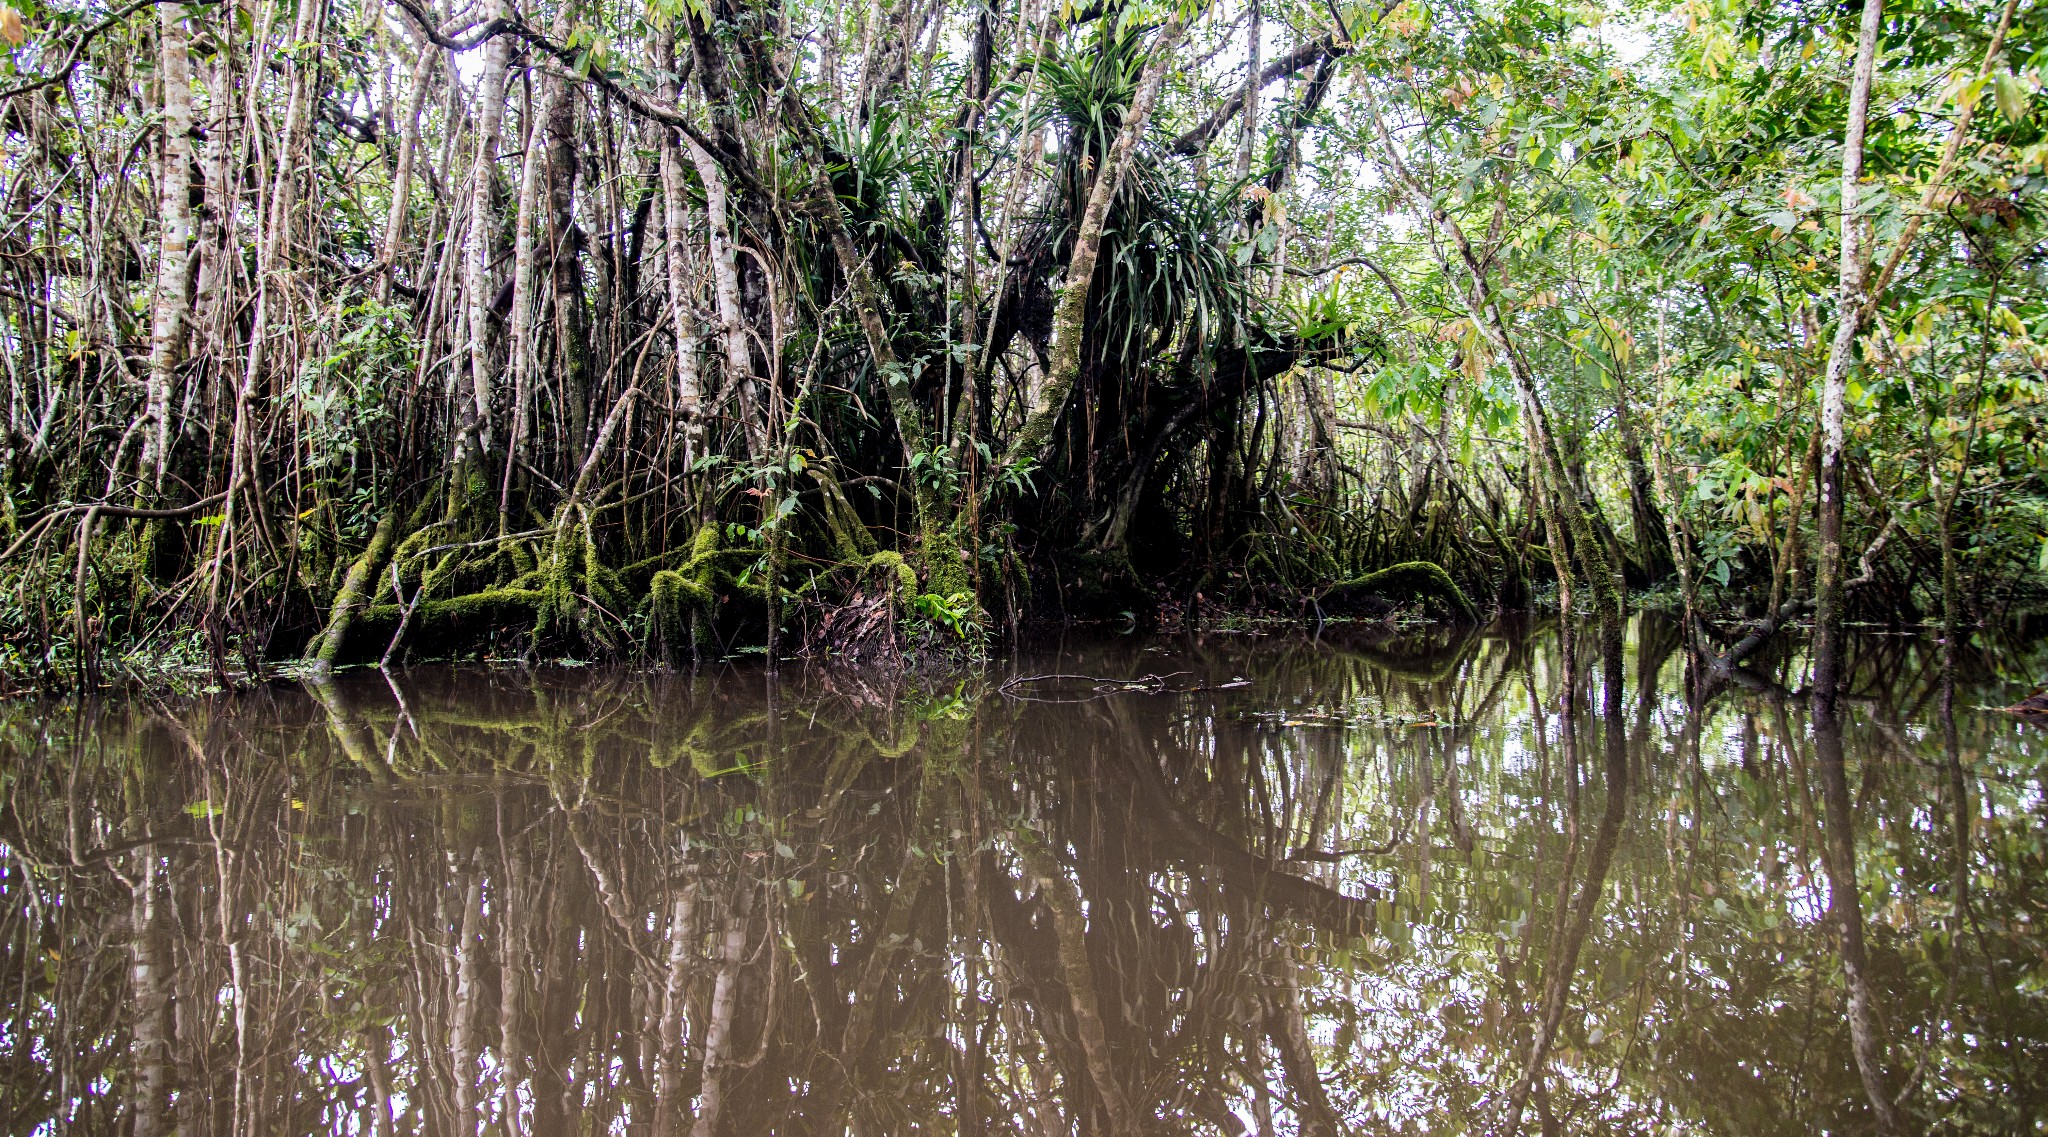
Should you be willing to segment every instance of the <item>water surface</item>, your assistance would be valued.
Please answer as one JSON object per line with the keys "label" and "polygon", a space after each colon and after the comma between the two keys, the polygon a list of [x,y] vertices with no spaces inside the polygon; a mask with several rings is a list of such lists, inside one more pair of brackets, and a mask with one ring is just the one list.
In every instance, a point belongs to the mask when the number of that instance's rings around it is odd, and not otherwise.
{"label": "water surface", "polygon": [[[1127,638],[1023,655],[973,675],[907,677],[832,666],[687,674],[420,669],[187,702],[18,703],[0,710],[0,1032],[0,1132],[170,1134],[814,1134],[1871,1133],[1881,1093],[1913,1131],[2026,1133],[2048,1126],[2048,872],[2040,733],[1986,709],[2023,695],[2040,653],[1970,657],[1950,691],[1928,646],[1896,637],[1864,640],[1843,730],[1813,729],[1796,675],[1690,691],[1671,627],[1647,621],[1632,629],[1618,708],[1594,666],[1567,678],[1552,628],[1408,636]],[[1865,999],[1866,1062],[1855,1055],[1851,994]]]}

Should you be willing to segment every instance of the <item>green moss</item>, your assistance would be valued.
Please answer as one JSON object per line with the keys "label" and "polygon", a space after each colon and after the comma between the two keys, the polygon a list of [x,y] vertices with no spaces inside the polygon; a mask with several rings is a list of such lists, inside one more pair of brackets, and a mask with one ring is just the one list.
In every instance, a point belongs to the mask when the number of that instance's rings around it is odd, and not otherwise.
{"label": "green moss", "polygon": [[877,569],[894,578],[894,586],[899,601],[907,604],[918,593],[918,579],[915,571],[898,552],[890,551],[879,551],[866,558],[869,569]]}
{"label": "green moss", "polygon": [[1413,561],[1396,564],[1346,581],[1336,586],[1328,595],[1374,595],[1391,598],[1410,597],[1435,600],[1466,619],[1476,619],[1479,612],[1462,590],[1443,568],[1431,562]]}
{"label": "green moss", "polygon": [[368,546],[351,566],[336,597],[323,632],[307,647],[307,653],[319,667],[330,667],[335,663],[344,647],[359,610],[376,590],[377,574],[395,539],[398,522],[397,509],[390,509],[378,522]]}
{"label": "green moss", "polygon": [[[413,614],[413,626],[422,628],[461,623],[473,623],[481,626],[505,626],[530,619],[545,601],[544,593],[529,589],[498,588],[484,590],[446,599],[422,602]],[[365,608],[358,617],[363,623],[395,628],[401,614],[396,604],[381,604]]]}

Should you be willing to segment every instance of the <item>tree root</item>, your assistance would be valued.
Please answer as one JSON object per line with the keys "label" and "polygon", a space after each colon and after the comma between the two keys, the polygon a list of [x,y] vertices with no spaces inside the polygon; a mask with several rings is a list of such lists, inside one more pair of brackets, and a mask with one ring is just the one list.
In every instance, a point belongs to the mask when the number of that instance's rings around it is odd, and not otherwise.
{"label": "tree root", "polygon": [[1353,603],[1367,597],[1397,598],[1411,597],[1435,601],[1456,615],[1469,620],[1478,620],[1479,612],[1462,590],[1443,568],[1433,562],[1411,561],[1390,566],[1338,584],[1323,595],[1320,602],[1332,606]]}
{"label": "tree root", "polygon": [[[375,592],[378,572],[396,537],[399,511],[395,506],[386,511],[374,530],[368,547],[351,565],[337,594],[325,627],[307,648],[305,654],[321,669],[331,669],[345,646],[358,612]],[[392,608],[395,625],[397,609],[395,604]]]}
{"label": "tree root", "polygon": [[[419,636],[445,644],[501,632],[521,631],[539,642],[569,638],[615,653],[637,638],[628,617],[637,611],[646,617],[643,646],[671,659],[683,651],[696,652],[714,638],[714,629],[733,620],[758,620],[768,602],[767,582],[746,572],[762,553],[749,545],[724,546],[725,527],[715,522],[702,526],[687,547],[687,560],[666,569],[660,556],[615,569],[602,563],[586,512],[560,512],[544,529],[509,540],[432,545],[430,533],[443,525],[408,529],[405,518],[395,509],[381,518],[366,549],[350,564],[327,625],[308,645],[305,655],[322,670],[365,653],[351,648],[369,640]],[[911,610],[921,587],[917,571],[896,551],[872,551],[851,556],[813,576],[804,587],[783,592],[792,600],[851,578],[849,604],[872,609],[891,642],[896,621]],[[410,620],[399,602],[372,603],[390,565],[415,598]]]}
{"label": "tree root", "polygon": [[[531,623],[548,598],[543,592],[532,589],[507,587],[482,590],[452,598],[422,601],[412,614],[413,630],[442,630],[456,633]],[[364,608],[356,616],[356,627],[366,632],[377,630],[388,636],[394,630],[403,614],[398,604],[385,603]]]}

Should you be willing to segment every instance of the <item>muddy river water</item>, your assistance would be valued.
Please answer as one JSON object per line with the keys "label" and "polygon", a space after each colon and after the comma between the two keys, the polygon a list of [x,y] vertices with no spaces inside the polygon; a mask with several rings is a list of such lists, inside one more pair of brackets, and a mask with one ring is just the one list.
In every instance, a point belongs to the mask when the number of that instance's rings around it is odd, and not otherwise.
{"label": "muddy river water", "polygon": [[1458,633],[1110,637],[1034,649],[955,675],[791,664],[771,683],[754,663],[678,674],[425,667],[195,699],[0,706],[0,1132],[17,1134],[1018,1135],[1501,1133],[2036,1133],[2048,1128],[2048,733],[1995,712],[2047,676],[2041,649],[1974,652],[1949,676],[1926,641],[1864,640],[1841,730],[1810,722],[1797,665],[1706,691],[1688,683],[1675,629],[1648,616],[1631,626],[1618,711],[1595,665],[1567,675],[1554,626]]}

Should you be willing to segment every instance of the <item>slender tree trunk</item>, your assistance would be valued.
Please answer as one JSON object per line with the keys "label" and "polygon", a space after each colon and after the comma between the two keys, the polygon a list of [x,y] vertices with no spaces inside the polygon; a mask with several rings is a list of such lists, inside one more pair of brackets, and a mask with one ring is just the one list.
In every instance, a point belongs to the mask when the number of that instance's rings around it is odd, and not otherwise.
{"label": "slender tree trunk", "polygon": [[161,66],[163,155],[160,204],[160,235],[147,381],[146,430],[141,468],[145,491],[152,494],[161,484],[168,459],[170,436],[170,399],[184,339],[184,326],[190,310],[188,264],[193,228],[190,195],[193,164],[191,78],[186,18],[180,5],[158,5]]}
{"label": "slender tree trunk", "polygon": [[1124,1091],[1107,1038],[1086,939],[1086,921],[1080,897],[1055,857],[1029,837],[1017,845],[1026,870],[1033,876],[1053,921],[1061,977],[1068,991],[1075,1027],[1090,1076],[1107,1119],[1107,1131],[1114,1137],[1137,1137],[1140,1118]]}
{"label": "slender tree trunk", "polygon": [[[1603,739],[1605,801],[1587,864],[1586,874],[1568,911],[1562,902],[1570,883],[1569,862],[1560,881],[1559,901],[1536,1025],[1522,1074],[1509,1090],[1500,1135],[1511,1137],[1518,1133],[1528,1100],[1543,1084],[1557,1036],[1567,1009],[1581,951],[1600,903],[1616,849],[1630,791],[1626,720],[1623,715],[1623,678],[1612,661],[1603,661],[1601,720]],[[1576,692],[1568,690],[1564,726],[1569,768],[1565,775],[1577,783],[1579,714]],[[1567,667],[1567,685],[1576,685],[1576,675]]]}
{"label": "slender tree trunk", "polygon": [[[496,185],[496,163],[504,108],[510,36],[495,36],[487,46],[479,86],[476,154],[469,188],[471,197],[469,222],[464,247],[465,269],[464,289],[468,323],[467,364],[471,384],[469,416],[456,445],[453,464],[459,471],[471,447],[488,450],[493,442],[490,425],[495,374],[489,350],[491,288],[488,276],[495,230],[491,205]],[[501,1],[494,14],[507,14]]]}
{"label": "slender tree trunk", "polygon": [[[693,236],[690,224],[688,195],[684,179],[682,147],[673,131],[664,128],[661,132],[660,170],[661,174],[667,291],[674,330],[677,386],[675,403],[684,424],[685,464],[702,455],[704,449],[702,359],[702,338],[698,330],[695,307],[695,278],[690,255]],[[672,40],[663,40],[664,64],[672,70],[676,65]],[[679,105],[683,94],[679,83],[673,94]]]}
{"label": "slender tree trunk", "polygon": [[466,870],[459,870],[447,887],[463,888],[465,894],[455,933],[454,954],[455,981],[451,995],[451,1022],[449,1043],[452,1060],[455,1134],[475,1134],[481,1122],[478,1097],[479,1059],[481,1055],[479,1006],[482,995],[478,962],[482,893],[480,876]]}
{"label": "slender tree trunk", "polygon": [[1853,803],[1847,780],[1839,707],[1832,699],[1824,703],[1816,693],[1814,720],[1816,767],[1822,786],[1827,838],[1823,859],[1829,883],[1829,915],[1837,933],[1848,1000],[1847,1014],[1853,1059],[1881,1135],[1902,1133],[1901,1118],[1890,1094],[1884,1072],[1885,1046],[1869,984],[1869,969],[1856,861]]}
{"label": "slender tree trunk", "polygon": [[[229,441],[229,476],[221,523],[216,529],[216,546],[208,582],[209,604],[218,615],[224,571],[235,554],[240,507],[245,501],[260,523],[263,504],[260,492],[243,492],[255,486],[258,457],[255,451],[253,411],[266,373],[271,325],[284,290],[278,280],[292,222],[301,128],[308,114],[319,56],[286,51],[284,65],[289,78],[289,92],[279,135],[255,262],[255,294],[246,356],[235,398]],[[327,0],[307,0],[297,9],[291,43],[315,45],[324,26]],[[264,84],[251,79],[244,117],[252,130],[261,131]],[[254,42],[262,44],[269,38],[269,7]],[[216,640],[216,665],[221,644]]]}
{"label": "slender tree trunk", "polygon": [[[525,1128],[518,1089],[525,1074],[523,1035],[525,1020],[523,997],[532,974],[525,943],[528,915],[513,858],[508,852],[499,859],[500,878],[493,890],[493,906],[498,917],[499,961],[498,1053],[496,1059],[500,1121],[507,1137],[524,1137]],[[499,845],[504,852],[502,831]]]}
{"label": "slender tree trunk", "polygon": [[380,1024],[364,1029],[360,1039],[365,1055],[366,1076],[369,1086],[368,1105],[370,1112],[368,1131],[370,1137],[391,1137],[393,1130],[393,1097],[388,1066],[389,1054],[387,1035],[389,1028]]}
{"label": "slender tree trunk", "polygon": [[696,903],[697,883],[686,883],[675,895],[667,931],[668,947],[654,1064],[654,1137],[680,1137],[686,1131],[689,1112],[683,1094],[682,1068],[686,1060],[683,1033],[685,1025],[688,981],[695,965],[692,948],[697,936]]}
{"label": "slender tree trunk", "polygon": [[[1576,493],[1550,425],[1536,377],[1514,337],[1495,295],[1487,264],[1449,210],[1434,204],[1426,189],[1402,161],[1368,87],[1364,97],[1385,157],[1378,162],[1391,181],[1400,185],[1413,205],[1426,213],[1438,236],[1432,244],[1447,276],[1453,274],[1450,254],[1440,246],[1446,238],[1455,246],[1466,277],[1463,300],[1471,319],[1507,366],[1522,407],[1523,426],[1533,460],[1533,475],[1547,483],[1547,492],[1537,499],[1544,509],[1555,513],[1570,537],[1574,553],[1587,573],[1600,623],[1603,667],[1619,667],[1622,651],[1623,588],[1607,549]],[[1569,572],[1564,549],[1552,549],[1560,577]]]}
{"label": "slender tree trunk", "polygon": [[1861,323],[1868,258],[1864,248],[1865,220],[1858,215],[1866,124],[1882,19],[1882,0],[1865,0],[1853,72],[1843,150],[1837,322],[1826,368],[1819,411],[1822,437],[1818,504],[1813,657],[1813,694],[1815,719],[1835,718],[1835,704],[1844,676],[1844,566],[1842,545],[1845,502],[1845,428],[1847,380]]}
{"label": "slender tree trunk", "polygon": [[532,377],[537,366],[534,338],[534,309],[536,273],[535,228],[539,212],[545,129],[562,82],[550,75],[543,77],[539,97],[533,101],[524,117],[526,135],[514,229],[514,265],[510,314],[507,321],[513,386],[510,435],[507,440],[498,514],[499,535],[509,532],[512,488],[516,469],[525,451]]}
{"label": "slender tree trunk", "polygon": [[742,881],[728,911],[719,948],[718,967],[705,1035],[698,1114],[691,1129],[691,1137],[715,1137],[724,1103],[726,1067],[729,1063],[741,966],[746,956],[747,931],[754,893],[751,881]]}
{"label": "slender tree trunk", "polygon": [[134,1064],[131,1092],[132,1137],[164,1137],[168,1132],[171,1052],[167,1008],[166,966],[162,953],[156,846],[146,843],[137,850],[140,870],[133,884],[129,978],[130,996],[134,1001],[131,1053]]}
{"label": "slender tree trunk", "polygon": [[396,262],[403,238],[410,209],[411,187],[419,142],[421,115],[433,85],[432,76],[440,57],[439,50],[423,44],[414,65],[408,103],[392,178],[391,200],[378,252],[376,295],[380,302],[388,301]]}
{"label": "slender tree trunk", "polygon": [[752,412],[751,388],[753,384],[751,352],[743,314],[739,271],[730,228],[726,181],[713,156],[691,139],[688,150],[705,188],[708,243],[714,296],[724,357],[723,391],[741,394],[744,433],[752,456],[765,457],[768,447],[764,423]]}
{"label": "slender tree trunk", "polygon": [[1239,184],[1251,179],[1251,155],[1260,135],[1260,51],[1265,30],[1261,27],[1265,12],[1261,0],[1251,0],[1251,10],[1246,14],[1250,27],[1245,33],[1245,111],[1237,123],[1237,164],[1230,179]]}
{"label": "slender tree trunk", "polygon": [[1053,318],[1052,333],[1054,344],[1046,379],[1003,464],[1009,468],[1041,457],[1080,374],[1087,308],[1109,210],[1120,190],[1166,76],[1176,58],[1174,50],[1186,25],[1178,11],[1150,44],[1152,56],[1145,67],[1116,139],[1099,166],[1077,229],[1060,299]]}
{"label": "slender tree trunk", "polygon": [[1297,1131],[1300,1137],[1339,1137],[1345,1128],[1331,1103],[1322,1081],[1308,1033],[1296,962],[1284,950],[1274,962],[1279,975],[1270,980],[1269,992],[1264,996],[1264,1030],[1278,1051],[1287,1079],[1297,1101]]}
{"label": "slender tree trunk", "polygon": [[575,87],[563,87],[555,101],[548,123],[548,186],[550,198],[550,250],[556,366],[551,367],[557,423],[567,418],[570,453],[582,452],[585,391],[589,388],[592,368],[589,315],[585,301],[582,255],[587,235],[576,220],[578,199],[576,189],[583,172],[577,138],[581,102]]}
{"label": "slender tree trunk", "polygon": [[1614,374],[1615,413],[1627,471],[1633,545],[1647,576],[1654,580],[1664,577],[1674,566],[1669,563],[1668,540],[1666,522],[1658,507],[1653,475],[1646,460],[1635,409],[1630,400],[1628,380],[1620,368]]}

